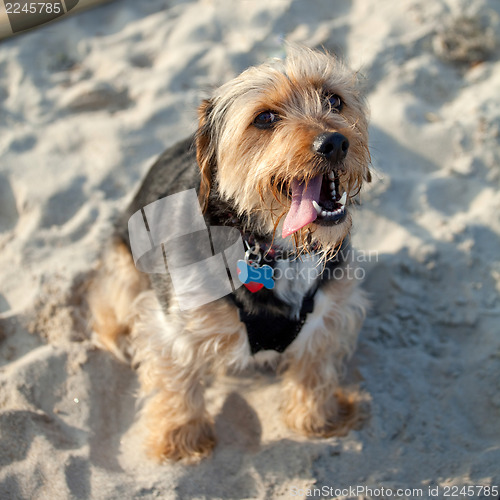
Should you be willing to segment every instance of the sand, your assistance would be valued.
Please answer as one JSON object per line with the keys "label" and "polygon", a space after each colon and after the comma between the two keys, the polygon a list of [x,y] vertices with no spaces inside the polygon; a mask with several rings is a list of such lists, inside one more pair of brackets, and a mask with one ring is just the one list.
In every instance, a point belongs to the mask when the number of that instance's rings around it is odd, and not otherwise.
{"label": "sand", "polygon": [[[104,5],[0,43],[0,499],[245,499],[304,498],[308,488],[350,487],[394,488],[393,498],[432,498],[428,487],[439,487],[437,498],[445,498],[445,485],[500,485],[500,98],[500,7],[495,0],[452,0],[388,2],[298,0],[238,1],[122,1]],[[362,194],[362,206],[356,210],[353,244],[370,258],[363,264],[373,304],[348,371],[349,382],[362,388],[370,414],[363,427],[342,438],[310,440],[289,432],[279,420],[279,384],[267,373],[222,379],[209,390],[209,404],[216,421],[219,442],[212,457],[197,466],[151,464],[144,456],[135,417],[136,372],[92,345],[83,299],[85,278],[94,267],[113,220],[124,207],[155,157],[170,145],[196,129],[196,105],[215,87],[249,66],[283,54],[282,39],[336,51],[366,76],[365,86],[372,113],[371,138],[375,182]],[[340,498],[390,498],[362,490],[344,493]],[[412,492],[396,497],[396,488],[422,488],[423,494]]]}

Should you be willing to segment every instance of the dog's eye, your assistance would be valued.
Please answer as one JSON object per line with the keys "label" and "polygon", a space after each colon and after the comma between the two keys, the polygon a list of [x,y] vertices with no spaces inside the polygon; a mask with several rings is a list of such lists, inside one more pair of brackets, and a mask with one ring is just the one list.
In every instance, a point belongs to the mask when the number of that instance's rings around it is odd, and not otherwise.
{"label": "dog's eye", "polygon": [[257,127],[262,129],[269,128],[275,124],[279,120],[279,116],[275,113],[271,111],[264,111],[258,115],[254,120],[253,124]]}
{"label": "dog's eye", "polygon": [[342,100],[338,95],[334,94],[329,96],[328,97],[328,102],[332,110],[335,111],[339,112],[342,110],[343,104]]}

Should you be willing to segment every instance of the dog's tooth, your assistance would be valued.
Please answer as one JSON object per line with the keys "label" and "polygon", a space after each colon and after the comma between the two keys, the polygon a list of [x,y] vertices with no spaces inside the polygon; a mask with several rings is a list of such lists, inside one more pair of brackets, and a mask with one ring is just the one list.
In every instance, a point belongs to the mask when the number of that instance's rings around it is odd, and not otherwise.
{"label": "dog's tooth", "polygon": [[345,206],[347,199],[347,194],[348,193],[344,192],[340,200],[339,199],[339,203],[343,206]]}
{"label": "dog's tooth", "polygon": [[312,202],[313,206],[316,211],[318,215],[321,215],[322,210],[321,209],[321,208],[316,201],[313,200]]}
{"label": "dog's tooth", "polygon": [[333,181],[335,179],[335,175],[333,171],[330,171],[328,174],[329,179]]}
{"label": "dog's tooth", "polygon": [[327,212],[323,210],[322,212],[321,210],[321,215],[322,217],[326,217],[327,216]]}
{"label": "dog's tooth", "polygon": [[330,188],[332,192],[335,192],[335,183],[333,182],[330,183]]}

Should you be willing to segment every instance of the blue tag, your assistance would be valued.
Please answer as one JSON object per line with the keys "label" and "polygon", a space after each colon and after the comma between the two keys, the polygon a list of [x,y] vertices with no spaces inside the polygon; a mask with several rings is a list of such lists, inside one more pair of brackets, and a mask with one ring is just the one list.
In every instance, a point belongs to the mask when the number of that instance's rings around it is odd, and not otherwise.
{"label": "blue tag", "polygon": [[273,277],[273,268],[268,265],[258,266],[255,264],[248,263],[244,260],[237,260],[238,276],[243,285],[252,282],[262,284],[268,289],[273,289],[275,285]]}

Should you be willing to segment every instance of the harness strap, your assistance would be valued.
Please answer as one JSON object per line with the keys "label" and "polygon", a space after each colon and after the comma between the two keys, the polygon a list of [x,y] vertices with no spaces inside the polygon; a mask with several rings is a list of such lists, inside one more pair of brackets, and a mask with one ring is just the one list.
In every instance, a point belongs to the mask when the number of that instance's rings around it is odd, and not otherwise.
{"label": "harness strap", "polygon": [[[281,353],[297,338],[306,320],[308,314],[312,312],[314,308],[314,292],[304,298],[298,320],[290,319],[282,316],[272,315],[266,312],[255,314],[249,314],[241,307],[239,307],[240,320],[246,325],[247,333],[252,355],[262,350],[274,350]],[[233,296],[233,300],[238,304]]]}

